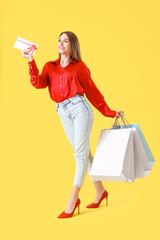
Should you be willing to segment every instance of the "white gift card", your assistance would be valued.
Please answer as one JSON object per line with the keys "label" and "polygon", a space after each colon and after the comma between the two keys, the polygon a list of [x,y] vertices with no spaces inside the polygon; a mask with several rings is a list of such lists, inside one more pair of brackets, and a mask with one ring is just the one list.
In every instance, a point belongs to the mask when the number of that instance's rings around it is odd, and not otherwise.
{"label": "white gift card", "polygon": [[14,45],[15,48],[23,50],[24,49],[28,52],[32,54],[33,55],[38,47],[38,45],[22,38],[18,37]]}

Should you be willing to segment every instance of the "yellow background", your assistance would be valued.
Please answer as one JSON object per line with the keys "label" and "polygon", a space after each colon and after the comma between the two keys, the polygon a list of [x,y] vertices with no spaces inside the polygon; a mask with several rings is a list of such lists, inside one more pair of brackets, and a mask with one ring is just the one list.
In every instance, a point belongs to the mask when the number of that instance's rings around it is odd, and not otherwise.
{"label": "yellow background", "polygon": [[[159,227],[160,201],[159,186],[160,182],[159,143],[160,129],[159,125],[160,81],[160,33],[159,29],[160,19],[160,1],[132,0],[128,1],[88,0],[75,1],[71,0],[51,1],[25,0],[3,1],[1,3],[1,36],[0,49],[1,53],[0,62],[1,66],[0,75],[0,142],[0,236],[0,240],[83,239],[159,239]],[[58,37],[62,31],[73,31],[77,36],[80,42],[82,59],[90,69],[93,80],[105,98],[106,102],[112,110],[123,110],[127,119],[130,124],[138,123],[148,143],[156,161],[151,173],[145,179],[136,179],[135,183],[103,182],[109,193],[109,206],[105,207],[105,200],[98,209],[88,209],[84,207],[95,199],[95,190],[88,173],[79,196],[81,200],[80,215],[75,212],[73,217],[69,219],[58,219],[57,217],[66,207],[71,192],[76,167],[72,149],[63,129],[62,125],[56,111],[56,106],[49,96],[48,88],[44,89],[35,89],[30,82],[28,60],[22,56],[21,51],[13,47],[17,37],[22,37],[39,45],[34,57],[40,72],[46,61],[58,59]],[[90,145],[93,156],[96,149],[101,129],[110,128],[115,119],[105,117],[91,105],[94,113],[94,122],[91,135]]]}

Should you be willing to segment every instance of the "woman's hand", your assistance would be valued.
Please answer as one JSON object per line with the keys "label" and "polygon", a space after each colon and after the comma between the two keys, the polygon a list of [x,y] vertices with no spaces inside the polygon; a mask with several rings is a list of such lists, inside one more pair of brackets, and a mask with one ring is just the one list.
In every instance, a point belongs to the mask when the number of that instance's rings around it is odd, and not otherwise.
{"label": "woman's hand", "polygon": [[26,49],[21,50],[22,52],[22,56],[29,59],[29,61],[32,61],[33,59],[33,55],[25,50]]}
{"label": "woman's hand", "polygon": [[116,117],[119,118],[121,114],[121,112],[124,116],[124,112],[122,111],[116,111]]}

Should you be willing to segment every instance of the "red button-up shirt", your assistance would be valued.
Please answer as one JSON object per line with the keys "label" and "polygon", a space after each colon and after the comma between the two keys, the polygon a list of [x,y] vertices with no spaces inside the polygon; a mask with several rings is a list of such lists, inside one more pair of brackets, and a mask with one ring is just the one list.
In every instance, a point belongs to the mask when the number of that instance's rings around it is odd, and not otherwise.
{"label": "red button-up shirt", "polygon": [[84,97],[84,93],[93,106],[105,116],[114,118],[116,115],[116,111],[111,110],[105,101],[103,96],[98,89],[93,81],[91,77],[91,73],[89,69],[86,64],[82,61],[76,61],[71,59],[68,65],[63,68],[60,63],[60,58],[56,59],[58,60],[52,61],[48,61],[43,67],[41,74],[40,75],[36,64],[35,59],[28,62],[29,66],[29,71],[31,84],[37,89],[42,88],[46,88],[48,85],[48,88],[51,99],[57,103],[64,101],[66,99],[74,96],[78,93]]}

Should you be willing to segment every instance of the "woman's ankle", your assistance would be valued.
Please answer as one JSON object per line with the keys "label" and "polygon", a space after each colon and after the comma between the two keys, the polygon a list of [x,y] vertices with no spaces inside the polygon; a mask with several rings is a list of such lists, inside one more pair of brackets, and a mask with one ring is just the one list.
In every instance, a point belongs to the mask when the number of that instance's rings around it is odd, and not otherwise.
{"label": "woman's ankle", "polygon": [[96,195],[98,195],[102,194],[105,190],[104,186],[103,188],[96,190]]}

